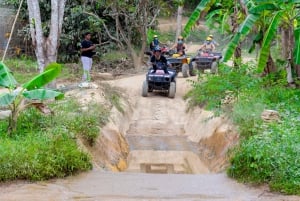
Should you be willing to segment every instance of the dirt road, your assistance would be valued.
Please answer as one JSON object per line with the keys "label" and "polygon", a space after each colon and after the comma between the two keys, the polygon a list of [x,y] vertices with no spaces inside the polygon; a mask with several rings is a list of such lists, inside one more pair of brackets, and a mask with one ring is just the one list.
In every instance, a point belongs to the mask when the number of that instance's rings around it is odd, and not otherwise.
{"label": "dirt road", "polygon": [[[185,102],[182,98],[190,86],[187,78],[178,77],[176,95],[174,99],[170,99],[161,94],[151,94],[147,97],[141,97],[142,82],[145,78],[144,74],[107,82],[121,88],[128,98],[131,110],[127,112],[127,119],[122,121],[114,120],[125,130],[124,134],[129,144],[130,152],[128,162],[128,168],[125,172],[119,173],[109,172],[96,168],[92,171],[68,178],[44,182],[30,183],[0,184],[0,201],[79,201],[171,201],[205,201],[209,200],[232,201],[299,201],[300,197],[292,196],[286,196],[270,193],[266,187],[250,187],[239,183],[227,177],[225,173],[214,173],[205,163],[195,156],[199,150],[194,148],[201,137],[201,132],[196,131],[195,126],[190,123],[191,119],[197,123],[197,116],[187,116]],[[82,95],[87,96],[92,93],[102,93],[97,89],[85,89],[77,91]],[[203,130],[207,133],[210,128],[206,124]],[[153,174],[155,173],[170,173],[168,174]],[[147,172],[147,166],[150,173],[140,173]]]}

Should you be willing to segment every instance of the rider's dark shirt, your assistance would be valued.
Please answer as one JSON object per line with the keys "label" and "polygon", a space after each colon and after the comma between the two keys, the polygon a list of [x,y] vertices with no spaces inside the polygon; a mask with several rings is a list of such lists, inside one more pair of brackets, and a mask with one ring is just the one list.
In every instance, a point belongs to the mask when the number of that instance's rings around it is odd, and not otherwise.
{"label": "rider's dark shirt", "polygon": [[181,52],[184,51],[184,46],[182,42],[181,44],[177,44],[177,52]]}
{"label": "rider's dark shirt", "polygon": [[162,54],[159,59],[156,59],[156,58],[154,54],[151,58],[150,62],[154,65],[158,65],[156,64],[160,63],[164,65],[167,65],[167,61],[166,56],[165,58]]}
{"label": "rider's dark shirt", "polygon": [[166,56],[165,58],[162,54],[158,60],[155,56],[156,55],[153,55],[150,60],[151,64],[152,62],[153,68],[153,72],[156,72],[157,69],[161,69],[164,70],[165,73],[168,74],[168,72],[167,68],[168,62],[166,58]]}

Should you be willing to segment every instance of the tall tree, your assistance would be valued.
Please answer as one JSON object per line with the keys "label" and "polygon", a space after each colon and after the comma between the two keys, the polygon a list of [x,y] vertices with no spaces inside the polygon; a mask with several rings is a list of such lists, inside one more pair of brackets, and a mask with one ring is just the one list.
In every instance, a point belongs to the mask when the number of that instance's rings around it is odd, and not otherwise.
{"label": "tall tree", "polygon": [[[232,34],[234,35],[238,30],[239,24],[242,18],[245,16],[246,10],[242,0],[202,0],[195,9],[189,19],[185,27],[184,26],[183,36],[186,37],[189,35],[193,27],[197,22],[202,15],[205,14],[207,22],[212,22],[211,24],[215,25],[215,23],[220,24],[220,29],[222,33]],[[236,62],[241,60],[241,44],[239,43],[234,50],[234,66],[238,66],[239,62]]]}
{"label": "tall tree", "polygon": [[[101,1],[98,1],[99,6],[105,6],[105,10],[103,12],[104,17],[108,17],[113,20],[102,20],[102,18],[95,13],[89,11],[85,12],[96,18],[103,27],[110,39],[117,43],[120,47],[126,49],[133,61],[135,68],[139,68],[142,66],[144,54],[146,48],[147,42],[147,32],[148,28],[152,26],[154,22],[160,11],[160,5],[161,1],[159,0],[152,1],[148,0],[132,1],[126,1],[110,0],[105,2]],[[114,23],[114,30],[108,29],[108,24]]]}
{"label": "tall tree", "polygon": [[59,39],[62,29],[63,18],[64,16],[64,11],[66,0],[51,0],[51,17],[50,22],[48,26],[49,31],[46,31],[44,25],[48,23],[42,21],[43,17],[41,16],[40,5],[40,0],[27,0],[28,9],[30,25],[30,30],[33,48],[34,48],[37,59],[40,72],[43,72],[46,65],[57,60],[57,51],[59,43]]}
{"label": "tall tree", "polygon": [[182,29],[182,17],[184,4],[185,0],[176,0],[176,4],[178,5],[177,12],[177,21],[176,25],[177,23],[176,34],[175,43],[177,42],[177,38],[181,35]]}

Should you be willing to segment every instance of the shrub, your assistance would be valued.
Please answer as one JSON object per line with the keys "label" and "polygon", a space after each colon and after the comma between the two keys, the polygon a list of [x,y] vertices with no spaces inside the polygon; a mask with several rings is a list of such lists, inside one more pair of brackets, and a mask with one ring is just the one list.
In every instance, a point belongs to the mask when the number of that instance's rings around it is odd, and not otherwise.
{"label": "shrub", "polygon": [[77,137],[82,137],[92,144],[100,133],[100,127],[106,123],[108,119],[109,112],[100,105],[93,103],[89,104],[88,108],[83,108],[74,100],[66,99],[58,103],[52,103],[48,105],[56,112],[52,115],[44,116],[34,108],[29,109],[20,113],[15,135],[9,137],[5,135],[6,121],[0,121],[0,180],[3,181],[20,179],[31,180],[42,180],[59,177],[63,177],[91,169],[92,165],[90,156],[78,148],[76,141]]}
{"label": "shrub", "polygon": [[[265,183],[269,184],[271,189],[277,191],[288,194],[296,194],[300,195],[300,167],[299,162],[300,148],[300,129],[299,125],[300,109],[299,102],[300,90],[287,88],[284,84],[282,74],[278,73],[262,78],[255,76],[246,65],[239,69],[234,70],[226,67],[220,69],[220,74],[217,76],[206,76],[205,79],[192,83],[194,87],[186,96],[189,100],[190,104],[195,106],[199,105],[212,110],[218,113],[222,112],[232,118],[233,122],[237,126],[242,137],[240,145],[231,150],[230,155],[230,166],[227,171],[228,175],[241,181],[258,184]],[[261,114],[264,109],[272,109],[278,111],[280,115],[280,121],[271,123],[263,122],[261,118]],[[226,97],[226,91],[230,91],[235,99],[229,107],[222,106],[221,100]]]}

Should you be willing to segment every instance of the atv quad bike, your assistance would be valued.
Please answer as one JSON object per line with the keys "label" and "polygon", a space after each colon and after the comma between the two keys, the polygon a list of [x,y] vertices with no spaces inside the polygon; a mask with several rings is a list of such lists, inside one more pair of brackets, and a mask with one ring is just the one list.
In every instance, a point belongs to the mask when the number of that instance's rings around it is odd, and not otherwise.
{"label": "atv quad bike", "polygon": [[148,96],[148,92],[165,92],[166,94],[169,98],[173,98],[175,97],[176,87],[176,71],[172,69],[168,68],[168,70],[169,74],[165,74],[165,72],[160,68],[157,69],[155,73],[153,73],[153,68],[150,68],[147,73],[146,76],[146,80],[143,81],[142,90],[142,94],[143,98]]}
{"label": "atv quad bike", "polygon": [[167,57],[166,57],[168,61],[176,71],[176,73],[182,72],[183,77],[188,77],[188,73],[190,76],[194,76],[195,74],[193,71],[193,66],[188,64],[190,63],[190,59],[188,56],[184,55],[180,55],[175,53],[175,51],[170,50],[168,54],[169,55],[171,56]]}
{"label": "atv quad bike", "polygon": [[197,55],[191,59],[190,66],[192,66],[194,70],[195,69],[199,70],[203,72],[206,69],[210,69],[213,74],[217,73],[218,69],[219,62],[222,57],[222,54],[217,52],[204,53],[204,52],[199,51]]}

